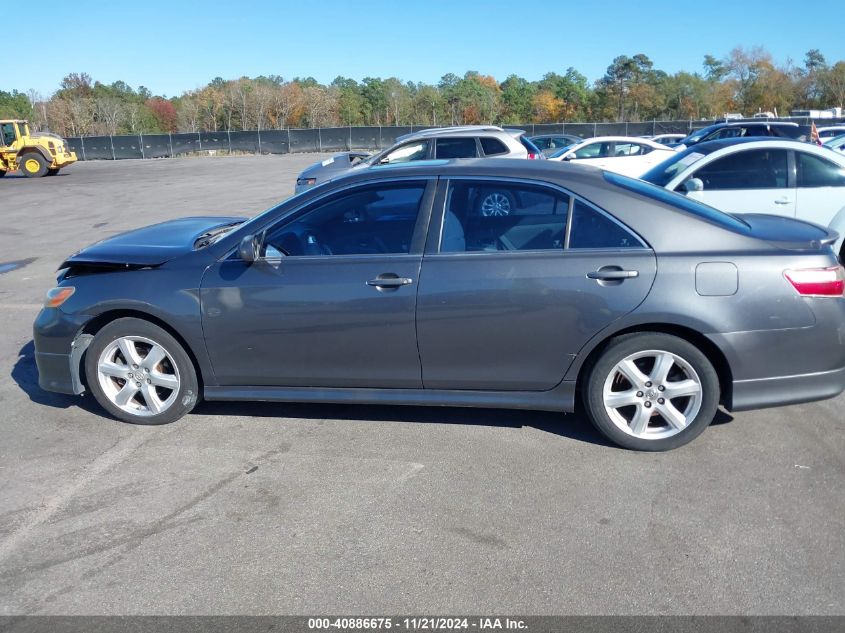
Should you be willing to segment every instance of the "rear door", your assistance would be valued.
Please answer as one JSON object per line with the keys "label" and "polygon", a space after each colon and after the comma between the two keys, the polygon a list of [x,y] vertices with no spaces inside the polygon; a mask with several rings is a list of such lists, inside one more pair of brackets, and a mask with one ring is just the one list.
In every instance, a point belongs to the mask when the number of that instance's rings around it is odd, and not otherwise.
{"label": "rear door", "polygon": [[[701,179],[704,190],[691,192],[686,195],[723,211],[741,213],[766,213],[793,217],[796,211],[796,192],[790,181],[787,149],[761,148],[744,151],[737,151],[702,165],[692,173],[691,178]],[[676,190],[684,192],[683,182]]]}
{"label": "rear door", "polygon": [[[417,303],[417,335],[425,389],[514,390],[545,391],[560,383],[574,356],[593,335],[641,303],[651,287],[656,270],[654,254],[635,235],[606,214],[565,191],[543,184],[491,179],[456,179],[441,183],[435,206],[444,215],[432,221],[421,271]],[[483,202],[493,193],[512,202],[507,214],[484,215]]]}
{"label": "rear door", "polygon": [[797,183],[797,218],[828,226],[836,215],[845,209],[845,170],[834,162],[807,152],[795,151]]}

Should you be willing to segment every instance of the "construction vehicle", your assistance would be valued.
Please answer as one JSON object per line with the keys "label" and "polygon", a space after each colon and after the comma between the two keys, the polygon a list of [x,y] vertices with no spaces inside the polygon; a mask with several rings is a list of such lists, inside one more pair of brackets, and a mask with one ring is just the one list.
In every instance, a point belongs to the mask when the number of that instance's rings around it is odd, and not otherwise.
{"label": "construction vehicle", "polygon": [[55,175],[61,169],[77,161],[76,153],[71,151],[64,139],[57,135],[49,133],[30,133],[28,122],[24,120],[8,120],[0,120],[0,178],[11,172],[19,170],[27,177],[39,177],[47,175]]}

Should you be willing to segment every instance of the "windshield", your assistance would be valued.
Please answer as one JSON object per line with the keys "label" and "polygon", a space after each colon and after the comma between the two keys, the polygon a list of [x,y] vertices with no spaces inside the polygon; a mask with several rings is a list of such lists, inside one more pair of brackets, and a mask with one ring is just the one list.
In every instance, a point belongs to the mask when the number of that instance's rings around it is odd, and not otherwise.
{"label": "windshield", "polygon": [[561,156],[567,152],[573,145],[571,144],[557,150],[548,157],[551,158],[557,158]]}
{"label": "windshield", "polygon": [[735,216],[721,211],[700,202],[690,199],[683,195],[669,191],[661,187],[654,186],[650,183],[611,172],[604,172],[604,178],[609,182],[633,192],[671,206],[696,216],[709,222],[747,235],[750,231],[750,226],[746,222]]}
{"label": "windshield", "polygon": [[681,140],[679,144],[691,145],[691,144],[700,142],[703,138],[713,131],[719,126],[709,126],[695,131],[683,139]]}
{"label": "windshield", "polygon": [[643,180],[660,187],[664,187],[674,178],[679,174],[683,172],[686,168],[717,149],[716,147],[707,148],[697,145],[677,153],[673,156],[655,166],[640,177]]}

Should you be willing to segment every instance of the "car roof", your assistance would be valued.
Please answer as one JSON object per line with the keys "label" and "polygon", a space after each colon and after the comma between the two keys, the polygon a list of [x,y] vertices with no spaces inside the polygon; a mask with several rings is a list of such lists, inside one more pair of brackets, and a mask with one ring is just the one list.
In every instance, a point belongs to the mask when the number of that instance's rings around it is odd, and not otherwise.
{"label": "car roof", "polygon": [[474,126],[455,126],[439,128],[428,128],[416,131],[397,137],[395,142],[399,142],[419,138],[425,138],[443,136],[474,136],[482,132],[498,132],[513,133],[509,130],[505,130],[497,126],[472,125]]}
{"label": "car roof", "polygon": [[736,137],[706,141],[700,143],[692,146],[692,152],[695,148],[708,149],[712,151],[716,151],[723,148],[751,143],[764,143],[770,145],[774,144],[801,149],[811,145],[803,141],[779,137],[761,136],[746,136],[742,137]]}

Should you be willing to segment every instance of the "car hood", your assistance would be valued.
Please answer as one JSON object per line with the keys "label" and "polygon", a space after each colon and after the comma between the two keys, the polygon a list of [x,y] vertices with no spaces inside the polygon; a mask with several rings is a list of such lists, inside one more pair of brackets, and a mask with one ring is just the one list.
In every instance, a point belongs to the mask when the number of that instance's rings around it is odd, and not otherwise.
{"label": "car hood", "polygon": [[214,216],[212,217],[189,217],[164,222],[119,234],[96,243],[79,251],[68,258],[61,264],[60,268],[83,264],[110,266],[157,266],[193,250],[198,239],[213,231],[242,223],[247,218]]}
{"label": "car hood", "polygon": [[306,168],[300,173],[299,178],[318,178],[320,183],[321,182],[362,164],[362,161],[352,166],[352,161],[357,158],[365,159],[370,155],[364,152],[342,152],[334,155],[328,158],[313,164]]}

